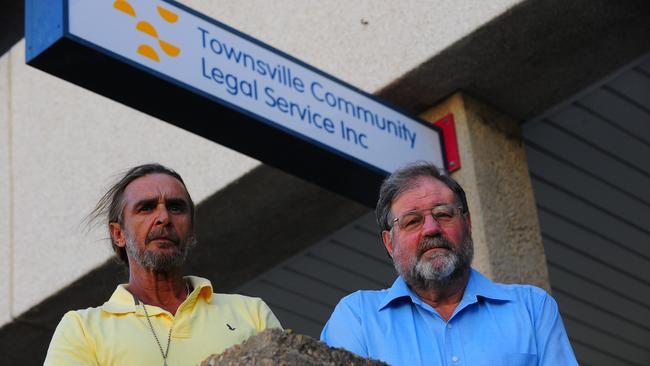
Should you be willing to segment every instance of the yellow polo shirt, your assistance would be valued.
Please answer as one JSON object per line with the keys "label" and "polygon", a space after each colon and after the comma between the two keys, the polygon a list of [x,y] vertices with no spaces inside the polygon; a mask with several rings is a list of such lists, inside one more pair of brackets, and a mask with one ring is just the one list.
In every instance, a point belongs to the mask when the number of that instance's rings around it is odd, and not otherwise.
{"label": "yellow polo shirt", "polygon": [[[214,294],[209,280],[192,276],[187,276],[194,289],[180,306],[175,316],[161,308],[147,305],[150,320],[164,351],[166,347],[170,327],[172,327],[171,339],[167,362],[168,366],[187,365],[198,365],[211,354],[218,353],[267,328],[281,328],[280,323],[269,308],[261,299],[229,294]],[[146,318],[142,305],[136,305],[134,298],[123,284],[118,286],[109,300],[100,307],[67,312],[57,327],[48,350],[45,365],[163,365],[163,359]]]}

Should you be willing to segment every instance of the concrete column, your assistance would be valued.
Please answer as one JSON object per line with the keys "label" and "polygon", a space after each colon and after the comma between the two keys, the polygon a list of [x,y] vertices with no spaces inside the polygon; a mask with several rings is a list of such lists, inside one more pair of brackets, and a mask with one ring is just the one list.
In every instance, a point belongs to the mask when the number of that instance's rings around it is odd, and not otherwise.
{"label": "concrete column", "polygon": [[12,164],[11,160],[12,148],[11,138],[12,133],[11,122],[11,104],[10,61],[7,53],[0,58],[0,326],[11,319],[12,277],[13,246],[12,233],[12,199],[11,194]]}
{"label": "concrete column", "polygon": [[495,281],[510,283],[531,283],[546,289],[550,289],[545,255],[540,232],[535,202],[529,175],[520,126],[518,122],[469,96],[457,93],[420,116],[426,120],[435,122],[449,113],[453,113],[456,127],[461,164],[461,169],[451,174],[466,190],[471,217],[475,252],[474,267]]}

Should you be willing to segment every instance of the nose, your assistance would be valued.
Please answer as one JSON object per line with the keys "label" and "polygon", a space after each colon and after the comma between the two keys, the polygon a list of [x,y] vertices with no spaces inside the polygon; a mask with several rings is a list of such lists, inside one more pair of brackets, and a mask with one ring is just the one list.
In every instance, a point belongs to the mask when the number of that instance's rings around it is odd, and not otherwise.
{"label": "nose", "polygon": [[422,226],[423,234],[423,235],[428,236],[433,236],[439,233],[440,231],[440,227],[439,223],[435,220],[431,214],[427,214],[429,215],[425,215],[424,222]]}
{"label": "nose", "polygon": [[165,226],[165,225],[169,224],[169,213],[166,207],[162,206],[164,207],[158,207],[157,211],[155,212],[157,213],[156,220],[156,225],[161,225]]}

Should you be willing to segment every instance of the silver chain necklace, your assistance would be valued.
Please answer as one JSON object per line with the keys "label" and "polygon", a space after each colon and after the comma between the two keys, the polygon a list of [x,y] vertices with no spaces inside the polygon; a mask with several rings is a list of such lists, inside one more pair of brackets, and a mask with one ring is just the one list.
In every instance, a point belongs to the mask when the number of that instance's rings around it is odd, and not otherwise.
{"label": "silver chain necklace", "polygon": [[[144,302],[140,301],[134,294],[134,297],[142,306],[145,313],[148,324],[158,346],[162,357],[164,362],[162,366],[168,366],[166,361],[168,356],[170,346],[171,336],[173,325],[169,329],[167,345],[164,351],[154,329],[147,311]],[[186,281],[186,298],[189,297],[190,292],[189,287]]]}

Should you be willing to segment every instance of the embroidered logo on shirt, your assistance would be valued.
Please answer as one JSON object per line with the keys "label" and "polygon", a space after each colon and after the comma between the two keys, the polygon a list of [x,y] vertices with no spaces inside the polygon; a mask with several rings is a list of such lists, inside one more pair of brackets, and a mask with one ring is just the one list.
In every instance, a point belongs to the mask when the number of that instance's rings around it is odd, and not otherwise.
{"label": "embroidered logo on shirt", "polygon": [[226,324],[229,330],[233,331],[237,328],[234,328],[230,325],[227,323]]}

